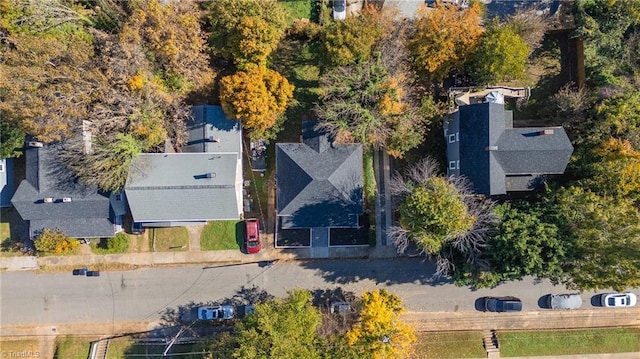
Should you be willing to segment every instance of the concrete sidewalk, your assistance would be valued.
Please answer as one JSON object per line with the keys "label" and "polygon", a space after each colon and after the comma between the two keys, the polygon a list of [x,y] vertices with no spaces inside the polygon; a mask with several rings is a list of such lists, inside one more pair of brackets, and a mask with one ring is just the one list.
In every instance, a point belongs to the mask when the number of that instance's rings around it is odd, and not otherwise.
{"label": "concrete sidewalk", "polygon": [[535,310],[512,313],[468,312],[404,312],[402,318],[413,325],[419,331],[453,331],[512,330],[542,330],[610,327],[619,327],[623,326],[640,327],[640,306],[630,308],[619,308],[607,310],[601,308],[570,310],[572,311],[546,310]]}
{"label": "concrete sidewalk", "polygon": [[[151,252],[99,255],[95,254],[47,257],[24,256],[12,257],[0,257],[0,269],[6,271],[18,271],[43,269],[52,270],[56,269],[67,270],[72,267],[85,267],[98,266],[102,268],[111,266],[120,267],[142,267],[168,265],[177,265],[211,263],[252,263],[264,261],[306,259],[313,258],[313,253],[310,248],[286,249],[271,248],[264,248],[261,252],[254,254],[246,254],[238,250],[197,251]],[[381,251],[374,248],[364,247],[337,247],[329,249],[329,258],[365,258],[374,257],[378,258],[385,257],[394,258],[395,251]]]}

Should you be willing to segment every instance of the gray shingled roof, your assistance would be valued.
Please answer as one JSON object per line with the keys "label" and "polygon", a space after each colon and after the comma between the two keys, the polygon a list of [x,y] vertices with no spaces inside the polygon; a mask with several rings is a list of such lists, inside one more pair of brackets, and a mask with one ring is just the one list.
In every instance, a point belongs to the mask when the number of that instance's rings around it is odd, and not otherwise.
{"label": "gray shingled roof", "polygon": [[[503,194],[507,191],[530,190],[540,183],[540,176],[546,174],[559,174],[563,173],[573,151],[569,138],[562,127],[543,127],[511,128],[512,112],[504,109],[504,105],[491,103],[483,103],[459,107],[460,135],[460,173],[468,178],[473,184],[476,192],[490,195]],[[553,130],[550,134],[539,134],[545,130]]]}
{"label": "gray shingled roof", "polygon": [[207,152],[226,153],[232,153],[242,154],[242,147],[241,126],[240,121],[227,119],[221,107],[222,106],[204,105],[201,105],[192,107],[192,112],[193,118],[186,121],[188,133],[188,140],[187,145],[182,148],[183,152],[192,152],[197,153]]}
{"label": "gray shingled roof", "polygon": [[[35,234],[43,228],[56,228],[63,229],[68,236],[81,238],[86,237],[109,237],[115,235],[114,226],[110,219],[110,204],[108,194],[99,191],[96,187],[84,186],[69,175],[65,167],[58,163],[56,156],[57,147],[53,145],[41,147],[27,147],[26,152],[26,179],[21,182],[11,201],[22,218],[29,221],[31,233]],[[44,198],[54,198],[53,203],[44,203]],[[63,202],[63,198],[71,198],[71,202]]]}
{"label": "gray shingled roof", "polygon": [[305,143],[284,143],[276,144],[277,200],[277,211],[284,229],[322,227],[357,227],[358,217],[363,211],[362,176],[362,148],[361,144],[329,145],[326,139],[314,138],[325,135],[319,133],[315,136],[307,130],[303,136]]}
{"label": "gray shingled roof", "polygon": [[[141,222],[198,221],[239,219],[241,210],[241,192],[242,180],[240,164],[236,153],[178,153],[176,154],[142,154],[135,158],[131,166],[125,188],[125,192],[134,221]],[[208,173],[212,174],[209,179]]]}

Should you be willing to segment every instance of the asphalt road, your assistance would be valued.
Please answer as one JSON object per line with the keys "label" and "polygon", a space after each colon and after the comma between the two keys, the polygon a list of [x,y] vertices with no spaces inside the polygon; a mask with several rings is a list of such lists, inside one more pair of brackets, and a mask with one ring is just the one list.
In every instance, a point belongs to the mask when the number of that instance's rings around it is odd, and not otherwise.
{"label": "asphalt road", "polygon": [[[100,277],[74,276],[70,273],[0,272],[0,325],[4,326],[88,323],[150,322],[160,320],[175,320],[201,303],[228,303],[239,305],[257,301],[265,295],[284,296],[287,291],[297,287],[313,290],[321,302],[350,293],[357,295],[364,291],[383,288],[400,295],[409,311],[421,311],[476,312],[477,299],[483,296],[515,295],[523,300],[524,310],[540,310],[541,297],[552,292],[568,292],[564,287],[554,286],[547,281],[538,282],[531,278],[502,285],[494,289],[473,291],[468,288],[460,288],[446,281],[432,281],[433,268],[430,264],[414,259],[391,260],[340,260],[286,262],[270,265],[266,263],[209,267],[197,266],[146,268],[129,271],[102,272]],[[583,293],[584,308],[592,307],[593,292]]]}

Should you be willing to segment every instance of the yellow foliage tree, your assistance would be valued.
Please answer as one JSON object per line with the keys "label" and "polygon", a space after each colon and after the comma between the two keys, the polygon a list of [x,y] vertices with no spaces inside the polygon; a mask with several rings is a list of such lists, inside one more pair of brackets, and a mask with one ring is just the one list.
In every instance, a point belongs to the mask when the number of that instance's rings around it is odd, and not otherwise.
{"label": "yellow foliage tree", "polygon": [[404,310],[401,300],[398,296],[383,289],[364,293],[362,297],[362,308],[359,321],[353,328],[346,333],[346,338],[349,345],[359,352],[360,357],[381,358],[399,358],[408,357],[411,352],[412,344],[417,340],[414,329],[406,323],[400,320],[400,315]]}
{"label": "yellow foliage tree", "polygon": [[275,50],[286,28],[286,11],[279,1],[273,0],[215,0],[209,5],[208,14],[210,25],[210,41],[213,54],[234,61],[238,68],[245,70],[252,64],[266,65],[267,59],[270,53]]}
{"label": "yellow foliage tree", "polygon": [[135,3],[133,13],[127,20],[119,34],[119,40],[123,43],[139,44],[147,50],[153,58],[160,71],[166,74],[164,80],[180,92],[187,92],[191,90],[198,90],[212,85],[214,76],[212,70],[208,67],[209,61],[206,51],[207,45],[206,37],[200,25],[200,18],[202,14],[195,2],[189,1],[173,1],[163,5],[157,0],[143,0]]}
{"label": "yellow foliage tree", "polygon": [[619,199],[626,198],[640,203],[640,152],[634,149],[629,141],[615,138],[610,138],[601,143],[593,152],[596,157],[590,167],[590,176],[586,181],[587,185],[595,192],[604,195],[612,196]]}
{"label": "yellow foliage tree", "polygon": [[220,98],[223,109],[228,117],[241,120],[245,129],[252,131],[251,136],[255,138],[268,136],[268,130],[275,126],[283,114],[289,101],[293,96],[294,87],[279,73],[261,66],[249,66],[248,71],[240,71],[232,75],[222,78],[220,82]]}
{"label": "yellow foliage tree", "polygon": [[443,3],[438,1],[434,7],[428,10],[425,5],[419,9],[415,25],[416,30],[415,35],[409,42],[409,48],[419,70],[423,71],[434,81],[441,81],[453,70],[458,69],[467,61],[477,45],[483,32],[481,24],[481,6],[479,2],[473,2],[468,8],[460,9],[455,5],[450,3]]}

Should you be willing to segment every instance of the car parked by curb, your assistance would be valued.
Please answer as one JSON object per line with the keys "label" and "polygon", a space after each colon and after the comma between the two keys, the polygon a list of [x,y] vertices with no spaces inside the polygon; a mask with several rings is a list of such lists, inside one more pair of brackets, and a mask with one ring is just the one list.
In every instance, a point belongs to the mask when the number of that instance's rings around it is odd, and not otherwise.
{"label": "car parked by curb", "polygon": [[578,309],[582,304],[582,300],[581,296],[577,293],[570,294],[550,294],[548,300],[548,307],[551,309]]}
{"label": "car parked by curb", "polygon": [[600,299],[602,307],[610,307],[614,308],[621,307],[631,307],[636,305],[637,301],[637,297],[634,293],[626,292],[624,293],[606,293],[601,295]]}
{"label": "car parked by curb", "polygon": [[522,303],[520,299],[515,297],[509,296],[503,297],[484,297],[484,307],[485,311],[494,312],[517,312],[522,310]]}
{"label": "car parked by curb", "polygon": [[219,306],[214,306],[198,307],[197,311],[198,319],[203,320],[215,321],[219,321],[233,319],[235,315],[235,308],[230,305],[223,305]]}

